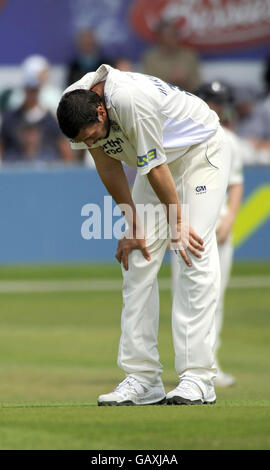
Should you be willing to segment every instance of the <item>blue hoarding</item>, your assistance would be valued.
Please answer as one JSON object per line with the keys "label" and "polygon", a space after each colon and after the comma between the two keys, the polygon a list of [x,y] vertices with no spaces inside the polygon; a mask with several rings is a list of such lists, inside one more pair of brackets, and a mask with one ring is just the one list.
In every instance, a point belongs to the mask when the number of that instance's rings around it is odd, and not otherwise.
{"label": "blue hoarding", "polygon": [[[115,205],[110,206],[107,193],[95,171],[83,167],[71,168],[60,167],[41,171],[28,169],[2,170],[0,174],[0,218],[1,222],[0,241],[0,264],[44,263],[113,262],[118,239],[110,239],[110,225],[109,216],[117,229],[119,235],[123,227],[119,211],[111,215],[111,210]],[[235,259],[254,260],[270,260],[270,168],[250,168],[245,169],[245,192],[243,205],[236,223],[236,244]],[[94,230],[89,224],[89,204],[97,210],[95,216],[100,224],[95,236],[101,235],[101,239],[83,238],[82,229],[84,222],[85,234]],[[108,211],[104,218],[107,203]]]}

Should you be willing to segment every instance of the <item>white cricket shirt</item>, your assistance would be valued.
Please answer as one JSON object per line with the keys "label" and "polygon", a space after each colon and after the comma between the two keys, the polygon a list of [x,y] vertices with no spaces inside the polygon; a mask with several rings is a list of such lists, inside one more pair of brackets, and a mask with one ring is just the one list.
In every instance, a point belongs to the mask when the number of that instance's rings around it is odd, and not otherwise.
{"label": "white cricket shirt", "polygon": [[[111,124],[109,136],[105,139],[99,141],[90,148],[102,147],[107,155],[118,160],[124,161],[132,167],[137,168],[138,172],[143,175],[147,174],[152,168],[165,162],[170,163],[184,154],[190,146],[203,142],[216,132],[219,122],[217,114],[209,108],[207,104],[199,98],[157,78],[139,73],[123,72],[103,64],[94,72],[87,73],[84,77],[67,88],[64,93],[78,89],[90,89],[100,81],[105,81],[104,93],[106,107]],[[76,149],[88,149],[87,145],[83,143],[76,143],[71,141],[71,148]]]}

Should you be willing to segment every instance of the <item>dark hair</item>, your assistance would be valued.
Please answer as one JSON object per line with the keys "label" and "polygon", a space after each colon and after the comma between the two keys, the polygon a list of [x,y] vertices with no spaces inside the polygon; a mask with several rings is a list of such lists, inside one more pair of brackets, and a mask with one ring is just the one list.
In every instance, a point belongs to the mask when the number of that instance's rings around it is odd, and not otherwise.
{"label": "dark hair", "polygon": [[60,129],[68,137],[72,139],[76,137],[83,128],[94,123],[98,122],[97,112],[97,108],[102,102],[101,98],[97,93],[87,90],[78,89],[64,94],[59,103],[57,110],[57,117]]}

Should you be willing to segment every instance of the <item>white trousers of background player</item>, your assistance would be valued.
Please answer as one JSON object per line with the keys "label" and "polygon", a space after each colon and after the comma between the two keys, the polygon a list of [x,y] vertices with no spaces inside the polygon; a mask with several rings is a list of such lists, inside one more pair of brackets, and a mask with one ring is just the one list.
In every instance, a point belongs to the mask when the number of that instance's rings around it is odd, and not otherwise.
{"label": "white trousers of background player", "polygon": [[230,235],[227,240],[222,244],[218,244],[218,248],[221,270],[221,278],[220,295],[217,307],[216,314],[216,340],[214,349],[216,355],[221,342],[221,332],[223,323],[224,309],[224,299],[226,288],[228,284],[232,265],[233,257],[233,249],[232,238]]}
{"label": "white trousers of background player", "polygon": [[[233,258],[233,246],[231,236],[222,244],[218,244],[218,250],[220,262],[220,296],[217,305],[215,322],[216,326],[216,339],[214,349],[216,355],[221,343],[221,332],[223,324],[224,312],[224,299],[225,293],[229,280]],[[170,254],[171,268],[171,281],[172,295],[177,285],[180,267],[179,266],[178,257],[172,249]]]}
{"label": "white trousers of background player", "polygon": [[[193,265],[189,268],[179,256],[179,276],[174,295],[172,313],[172,327],[175,355],[175,368],[179,376],[191,376],[211,384],[216,374],[214,355],[215,331],[215,314],[220,287],[219,260],[216,241],[215,228],[227,187],[230,165],[230,160],[223,131],[220,127],[215,135],[202,144],[192,146],[186,154],[169,165],[179,196],[180,202],[189,205],[189,223],[203,239],[205,249],[201,260],[190,254]],[[165,215],[157,224],[155,216],[148,223],[146,229],[146,243],[152,259],[148,262],[138,250],[133,250],[129,256],[129,271],[122,269],[123,277],[123,307],[121,323],[122,332],[119,347],[118,364],[126,373],[141,382],[156,384],[161,382],[162,365],[159,360],[158,343],[159,305],[157,275],[169,242],[167,221]],[[137,176],[133,190],[133,199],[136,204],[152,204],[156,206],[160,203],[146,176]],[[206,191],[196,192],[197,186],[206,186]]]}

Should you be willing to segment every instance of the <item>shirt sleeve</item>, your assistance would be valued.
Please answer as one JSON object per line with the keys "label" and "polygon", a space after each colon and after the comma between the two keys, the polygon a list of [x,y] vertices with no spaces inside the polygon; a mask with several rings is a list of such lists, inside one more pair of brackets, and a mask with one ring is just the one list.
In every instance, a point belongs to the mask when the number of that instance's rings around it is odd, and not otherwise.
{"label": "shirt sleeve", "polygon": [[143,93],[126,90],[120,89],[112,99],[112,105],[118,117],[119,124],[130,143],[134,148],[136,152],[136,164],[138,173],[142,175],[146,175],[155,167],[167,161],[162,142],[162,118],[160,117],[158,108],[154,111],[153,104]]}

